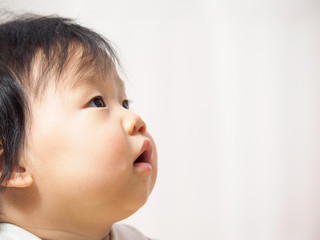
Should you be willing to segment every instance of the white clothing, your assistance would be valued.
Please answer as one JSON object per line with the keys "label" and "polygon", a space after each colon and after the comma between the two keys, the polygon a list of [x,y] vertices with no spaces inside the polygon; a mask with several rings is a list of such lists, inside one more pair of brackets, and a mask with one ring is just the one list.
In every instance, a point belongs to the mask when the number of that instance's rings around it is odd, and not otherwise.
{"label": "white clothing", "polygon": [[[15,225],[7,223],[0,223],[0,240],[41,240],[41,239],[27,231]],[[122,224],[114,224],[111,229],[111,240],[149,240],[143,234],[136,229],[130,226]]]}

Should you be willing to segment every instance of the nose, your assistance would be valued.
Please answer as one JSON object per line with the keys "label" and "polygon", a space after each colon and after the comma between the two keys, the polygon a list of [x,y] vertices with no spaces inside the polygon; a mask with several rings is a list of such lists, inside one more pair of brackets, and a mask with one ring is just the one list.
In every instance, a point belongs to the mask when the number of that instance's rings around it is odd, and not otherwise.
{"label": "nose", "polygon": [[123,126],[128,135],[135,135],[140,133],[143,134],[146,132],[146,125],[145,123],[140,116],[130,111],[126,111],[126,114],[123,119]]}

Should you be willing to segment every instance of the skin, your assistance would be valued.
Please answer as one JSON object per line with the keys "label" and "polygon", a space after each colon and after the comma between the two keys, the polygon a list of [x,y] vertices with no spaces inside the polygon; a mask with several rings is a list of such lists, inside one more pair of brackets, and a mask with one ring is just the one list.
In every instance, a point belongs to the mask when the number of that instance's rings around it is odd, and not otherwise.
{"label": "skin", "polygon": [[[112,224],[131,215],[144,205],[154,186],[157,173],[157,155],[155,145],[150,135],[146,130],[146,124],[138,115],[126,108],[126,97],[122,82],[113,68],[105,77],[98,76],[82,81],[74,86],[70,84],[75,76],[68,68],[63,76],[63,84],[56,86],[54,80],[50,82],[41,98],[31,98],[31,122],[27,138],[27,143],[21,162],[19,171],[15,172],[9,182],[8,188],[2,195],[0,204],[4,213],[1,221],[15,224],[43,239],[70,239],[75,240],[80,239],[93,240],[107,239]],[[133,164],[140,154],[144,144],[152,149],[149,168],[137,166]]]}

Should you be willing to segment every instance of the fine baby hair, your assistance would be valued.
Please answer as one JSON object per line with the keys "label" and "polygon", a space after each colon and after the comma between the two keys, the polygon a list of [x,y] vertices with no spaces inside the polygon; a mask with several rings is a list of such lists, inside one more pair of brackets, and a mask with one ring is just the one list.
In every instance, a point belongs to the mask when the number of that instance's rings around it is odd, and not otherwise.
{"label": "fine baby hair", "polygon": [[120,64],[116,53],[110,41],[101,35],[76,23],[71,19],[55,16],[22,15],[0,23],[0,194],[0,240],[78,239],[95,240],[147,240],[145,236],[133,227],[123,224],[115,224],[131,215],[144,205],[154,186],[157,174],[157,155],[154,141],[146,129],[146,124],[140,116],[130,110],[124,87],[124,82],[119,76]]}

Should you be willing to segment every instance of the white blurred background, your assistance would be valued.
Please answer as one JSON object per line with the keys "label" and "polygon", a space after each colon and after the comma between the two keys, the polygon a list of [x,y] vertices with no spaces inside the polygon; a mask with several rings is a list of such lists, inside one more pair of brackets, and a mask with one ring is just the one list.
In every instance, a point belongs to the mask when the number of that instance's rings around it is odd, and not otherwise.
{"label": "white blurred background", "polygon": [[168,240],[184,239],[255,240],[320,240],[320,0],[137,0],[133,1],[125,0],[112,1],[104,0],[0,0],[0,8],[20,13],[27,11],[43,14],[57,14],[75,19],[80,23],[105,35],[117,45],[129,80],[127,85],[129,97],[133,99],[133,109],[142,115],[156,141],[159,155],[159,175],[157,184],[147,204],[133,216],[123,221],[133,225],[149,236],[157,239]]}

